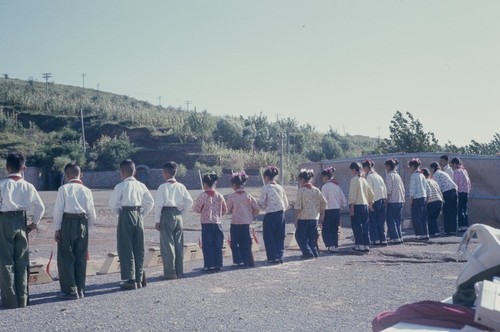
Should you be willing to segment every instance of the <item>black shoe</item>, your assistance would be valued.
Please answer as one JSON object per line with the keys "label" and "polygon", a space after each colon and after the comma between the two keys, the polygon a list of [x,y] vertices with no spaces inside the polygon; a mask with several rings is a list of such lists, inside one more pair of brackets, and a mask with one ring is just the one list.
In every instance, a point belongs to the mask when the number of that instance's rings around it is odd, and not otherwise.
{"label": "black shoe", "polygon": [[66,300],[75,300],[79,299],[79,296],[77,292],[73,292],[69,293],[64,293],[61,295],[60,296],[61,299]]}
{"label": "black shoe", "polygon": [[137,289],[137,286],[135,280],[130,280],[128,281],[123,282],[120,284],[120,288],[123,290],[133,290]]}
{"label": "black shoe", "polygon": [[84,295],[84,291],[83,290],[79,290],[78,293],[79,298],[81,299],[85,297]]}

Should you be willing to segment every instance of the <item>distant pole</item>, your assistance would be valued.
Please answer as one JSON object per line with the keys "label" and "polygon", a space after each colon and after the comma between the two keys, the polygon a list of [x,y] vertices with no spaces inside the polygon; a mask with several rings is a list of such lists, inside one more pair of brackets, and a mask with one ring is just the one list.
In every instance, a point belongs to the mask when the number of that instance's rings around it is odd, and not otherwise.
{"label": "distant pole", "polygon": [[85,79],[86,73],[82,73],[81,76],[82,74],[82,87],[85,88]]}
{"label": "distant pole", "polygon": [[280,182],[282,186],[284,183],[284,175],[283,173],[284,169],[283,165],[284,155],[284,141],[285,135],[284,133],[280,133],[279,135],[280,139]]}
{"label": "distant pole", "polygon": [[185,102],[186,104],[186,108],[189,113],[189,106],[191,103],[191,101],[187,101]]}
{"label": "distant pole", "polygon": [[159,98],[159,107],[161,107],[161,96],[157,97]]}
{"label": "distant pole", "polygon": [[43,73],[42,75],[43,77],[46,81],[46,98],[48,101],[48,79],[51,78],[52,73]]}
{"label": "distant pole", "polygon": [[85,134],[84,122],[83,113],[83,109],[81,108],[80,107],[81,124],[82,136],[82,140],[83,150],[84,156],[86,153]]}

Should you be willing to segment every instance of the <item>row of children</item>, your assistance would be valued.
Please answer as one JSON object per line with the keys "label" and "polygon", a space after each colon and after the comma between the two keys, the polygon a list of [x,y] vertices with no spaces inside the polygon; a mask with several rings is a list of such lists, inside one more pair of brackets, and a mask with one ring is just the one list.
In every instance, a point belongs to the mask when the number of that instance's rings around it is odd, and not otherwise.
{"label": "row of children", "polygon": [[[204,190],[194,203],[185,186],[175,180],[177,165],[174,161],[166,163],[163,168],[163,177],[165,181],[158,189],[155,201],[146,186],[135,179],[135,163],[128,158],[120,164],[120,175],[123,181],[116,185],[109,200],[110,207],[118,215],[117,244],[121,275],[121,288],[127,290],[140,288],[146,285],[144,270],[144,218],[154,207],[155,227],[160,233],[160,243],[163,266],[162,280],[183,278],[183,225],[182,214],[192,208],[199,213],[202,226],[202,247],[204,259],[204,271],[213,272],[219,271],[222,266],[223,234],[221,224],[222,215],[232,213],[231,244],[235,265],[249,267],[254,265],[251,249],[250,224],[261,208],[266,210],[264,221],[264,238],[268,263],[278,263],[283,261],[285,230],[284,211],[289,204],[284,189],[273,180],[279,173],[276,167],[268,167],[264,173],[265,183],[259,203],[243,189],[248,176],[243,171],[233,174],[231,181],[235,192],[226,199],[214,189],[218,176],[214,173],[204,174],[203,179]],[[0,283],[2,306],[6,308],[24,307],[29,303],[28,284],[29,266],[28,233],[36,228],[46,209],[34,186],[23,179],[26,159],[21,153],[10,153],[6,159],[7,177],[0,181]],[[96,214],[91,190],[82,184],[80,166],[70,162],[64,169],[66,183],[59,188],[53,211],[54,225],[60,288],[64,299],[84,298],[89,237],[89,228],[96,222]],[[32,223],[27,224],[27,211],[33,211]]]}

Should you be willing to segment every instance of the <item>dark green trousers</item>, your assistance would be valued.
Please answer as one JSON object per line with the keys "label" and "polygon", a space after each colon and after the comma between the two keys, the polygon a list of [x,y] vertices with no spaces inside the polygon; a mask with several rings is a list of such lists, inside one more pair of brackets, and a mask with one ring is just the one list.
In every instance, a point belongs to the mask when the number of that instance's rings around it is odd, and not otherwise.
{"label": "dark green trousers", "polygon": [[28,241],[26,231],[26,223],[24,215],[20,214],[12,214],[8,212],[6,213],[0,213],[0,283],[2,304],[4,308],[14,308],[26,306],[28,294],[28,275],[27,270],[29,263]]}
{"label": "dark green trousers", "polygon": [[125,207],[120,212],[117,230],[117,246],[120,263],[121,279],[124,280],[133,280],[136,282],[141,282],[143,274],[144,258],[145,251],[144,246],[144,228],[143,219],[139,211],[129,209]]}
{"label": "dark green trousers", "polygon": [[165,277],[181,277],[183,273],[183,256],[184,252],[183,223],[181,212],[175,207],[164,207],[161,214],[160,231],[160,247],[163,264],[164,274]]}
{"label": "dark green trousers", "polygon": [[62,292],[67,293],[72,293],[85,290],[85,285],[87,262],[88,241],[89,243],[87,220],[86,216],[81,216],[64,214],[60,234],[60,240],[58,244],[57,261],[60,287]]}

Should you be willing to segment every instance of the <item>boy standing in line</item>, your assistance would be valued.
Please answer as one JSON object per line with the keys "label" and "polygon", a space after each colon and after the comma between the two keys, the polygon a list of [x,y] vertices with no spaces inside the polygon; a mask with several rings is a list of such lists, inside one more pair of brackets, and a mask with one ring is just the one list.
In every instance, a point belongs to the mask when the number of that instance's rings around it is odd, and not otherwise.
{"label": "boy standing in line", "polygon": [[123,181],[116,185],[111,195],[109,203],[111,208],[119,217],[117,229],[117,240],[118,254],[120,262],[121,278],[124,281],[120,284],[120,288],[124,290],[132,290],[142,287],[143,277],[144,255],[144,227],[143,216],[148,214],[152,209],[154,205],[153,197],[145,185],[134,178],[135,172],[135,163],[130,159],[126,159],[120,163],[120,175]]}
{"label": "boy standing in line", "polygon": [[69,163],[64,167],[64,172],[67,183],[59,188],[53,212],[55,234],[54,238],[58,245],[57,260],[60,287],[63,294],[61,298],[68,299],[76,299],[84,297],[87,261],[87,256],[89,237],[88,233],[89,229],[95,222],[96,218],[96,214],[91,190],[84,186],[81,180],[81,169],[76,163]]}
{"label": "boy standing in line", "polygon": [[[2,304],[4,308],[11,308],[26,307],[28,299],[28,270],[29,264],[28,233],[36,229],[45,209],[43,203],[34,186],[23,179],[26,159],[22,154],[15,152],[8,155],[6,159],[7,178],[0,181],[0,284]],[[33,210],[33,220],[30,226],[26,224],[26,210]]]}
{"label": "boy standing in line", "polygon": [[177,169],[177,163],[170,161],[163,165],[163,177],[166,182],[159,186],[156,197],[155,216],[156,223],[155,227],[160,233],[160,245],[164,271],[163,275],[160,279],[167,280],[171,280],[183,277],[183,257],[184,245],[182,212],[189,211],[193,204],[193,200],[189,193],[184,185],[176,181],[175,177]]}

